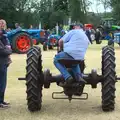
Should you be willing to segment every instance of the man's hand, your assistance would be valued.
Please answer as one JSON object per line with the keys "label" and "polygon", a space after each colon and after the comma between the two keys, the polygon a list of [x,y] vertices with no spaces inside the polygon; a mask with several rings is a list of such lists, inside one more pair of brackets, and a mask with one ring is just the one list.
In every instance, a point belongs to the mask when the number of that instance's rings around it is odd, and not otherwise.
{"label": "man's hand", "polygon": [[63,40],[61,38],[58,43],[59,47],[59,51],[63,51]]}
{"label": "man's hand", "polygon": [[5,47],[10,49],[11,51],[11,46],[10,45],[6,45]]}

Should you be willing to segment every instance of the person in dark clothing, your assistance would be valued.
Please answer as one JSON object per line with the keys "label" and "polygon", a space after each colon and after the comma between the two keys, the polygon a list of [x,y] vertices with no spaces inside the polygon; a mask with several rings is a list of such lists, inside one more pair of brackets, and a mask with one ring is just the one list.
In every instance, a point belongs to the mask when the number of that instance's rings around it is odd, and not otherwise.
{"label": "person in dark clothing", "polygon": [[85,32],[91,44],[92,44],[91,33],[89,29],[86,29]]}
{"label": "person in dark clothing", "polygon": [[12,50],[8,47],[10,46],[8,41],[5,35],[4,34],[5,32],[1,26],[1,25],[2,24],[0,20],[0,109],[8,108],[9,107],[9,103],[5,102],[4,99],[5,92],[7,80],[7,69],[10,63],[10,60],[9,55],[12,54]]}
{"label": "person in dark clothing", "polygon": [[101,33],[99,29],[96,29],[95,37],[96,43],[97,44],[101,44],[101,41],[100,40],[102,37]]}

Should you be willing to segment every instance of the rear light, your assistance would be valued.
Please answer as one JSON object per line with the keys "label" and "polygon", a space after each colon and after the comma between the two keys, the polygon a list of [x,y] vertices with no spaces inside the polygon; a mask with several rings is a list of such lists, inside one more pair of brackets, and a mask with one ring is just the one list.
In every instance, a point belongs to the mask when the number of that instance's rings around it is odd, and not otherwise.
{"label": "rear light", "polygon": [[36,45],[37,44],[37,40],[35,39],[33,39],[33,44]]}
{"label": "rear light", "polygon": [[43,31],[40,32],[40,37],[44,37],[45,36],[45,32]]}
{"label": "rear light", "polygon": [[55,38],[52,38],[50,41],[50,43],[54,43],[53,44],[57,42]]}

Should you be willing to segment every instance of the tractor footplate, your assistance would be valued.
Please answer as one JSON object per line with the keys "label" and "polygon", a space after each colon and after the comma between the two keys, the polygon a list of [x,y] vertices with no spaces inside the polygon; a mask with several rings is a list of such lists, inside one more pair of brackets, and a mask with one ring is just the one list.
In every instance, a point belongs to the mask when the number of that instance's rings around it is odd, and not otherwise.
{"label": "tractor footplate", "polygon": [[[52,94],[52,98],[55,99],[68,99],[70,102],[72,99],[79,100],[87,100],[88,98],[88,93],[81,93],[83,94],[79,96],[75,95],[69,96],[65,95],[64,91],[60,92],[53,92]],[[59,97],[56,96],[60,95],[59,96]]]}

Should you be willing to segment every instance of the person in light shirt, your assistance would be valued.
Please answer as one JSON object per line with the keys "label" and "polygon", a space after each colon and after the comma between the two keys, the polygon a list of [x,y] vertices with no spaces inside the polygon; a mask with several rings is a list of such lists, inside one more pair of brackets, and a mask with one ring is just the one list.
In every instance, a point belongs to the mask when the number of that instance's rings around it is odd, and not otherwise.
{"label": "person in light shirt", "polygon": [[[60,71],[63,76],[65,80],[64,84],[65,86],[70,85],[74,82],[74,80],[70,73],[68,72],[66,67],[60,63],[59,62],[60,59],[67,59],[78,60],[82,60],[80,61],[84,60],[85,54],[90,43],[88,38],[80,25],[71,25],[70,27],[70,31],[63,36],[59,41],[59,46],[62,51],[60,52],[56,55],[55,54],[54,60],[54,64],[59,71]],[[82,77],[81,71],[79,65],[79,64],[75,65],[72,65],[72,71],[74,75],[79,82],[86,83],[86,82]]]}

